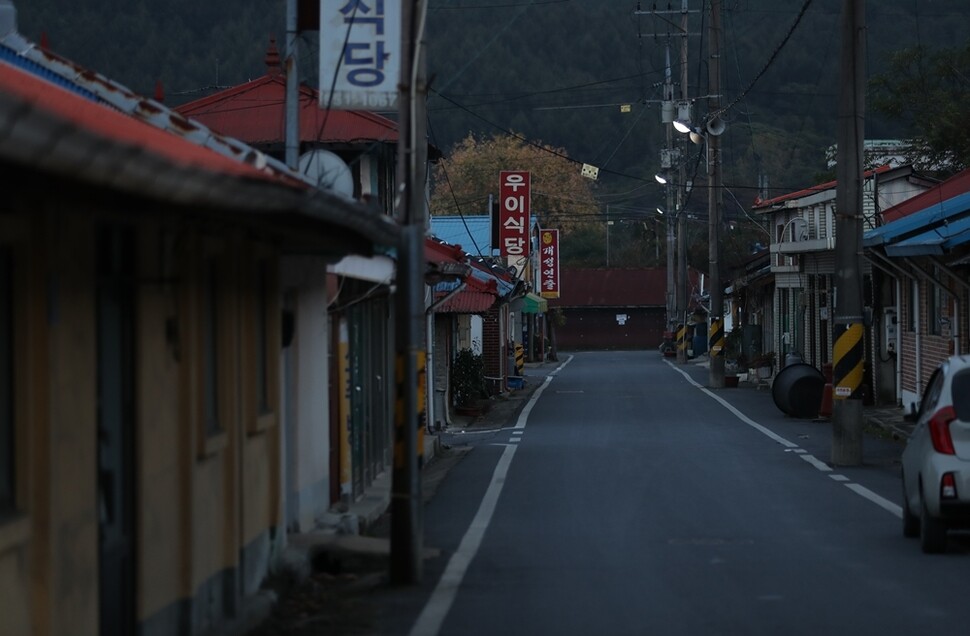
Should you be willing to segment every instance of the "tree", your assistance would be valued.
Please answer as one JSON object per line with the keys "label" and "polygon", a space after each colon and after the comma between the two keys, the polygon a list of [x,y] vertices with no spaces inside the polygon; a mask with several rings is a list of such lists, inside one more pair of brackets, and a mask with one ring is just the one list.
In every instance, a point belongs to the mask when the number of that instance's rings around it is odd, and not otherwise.
{"label": "tree", "polygon": [[905,126],[911,137],[912,145],[908,159],[919,169],[950,174],[970,166],[970,129],[966,126],[970,116],[970,43],[962,48],[941,49],[930,54],[922,47],[905,49],[891,55],[889,71],[874,77],[870,82],[872,108]]}
{"label": "tree", "polygon": [[518,135],[498,134],[488,137],[470,134],[455,146],[448,157],[443,159],[434,167],[431,213],[437,215],[474,214],[488,214],[488,196],[497,195],[500,170],[527,170],[531,172],[532,188],[532,214],[538,217],[542,226],[561,228],[564,236],[584,226],[598,224],[599,205],[593,195],[592,182],[581,176],[581,166],[569,158],[564,150],[527,141]]}

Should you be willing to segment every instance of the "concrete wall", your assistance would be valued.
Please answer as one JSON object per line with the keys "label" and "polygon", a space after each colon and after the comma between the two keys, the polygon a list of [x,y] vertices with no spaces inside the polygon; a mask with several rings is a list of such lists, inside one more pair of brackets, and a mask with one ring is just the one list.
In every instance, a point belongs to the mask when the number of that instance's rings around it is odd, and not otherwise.
{"label": "concrete wall", "polygon": [[[29,205],[9,204],[0,241],[17,246],[16,390],[18,515],[0,522],[0,633],[46,636],[97,634],[101,620],[99,606],[98,383],[96,230],[105,221],[134,229],[134,387],[133,426],[135,591],[133,613],[145,634],[193,634],[217,625],[239,608],[245,595],[256,591],[271,563],[270,535],[282,525],[280,408],[278,257],[270,246],[224,226],[204,234],[190,223],[169,223],[126,202],[123,215],[116,215],[110,204],[85,209],[59,198],[48,205],[32,197]],[[326,491],[326,372],[326,292],[317,285],[307,294],[305,340],[309,342],[305,412],[307,445],[299,476],[301,487]],[[200,311],[201,256],[213,240],[220,245],[220,391],[221,434],[204,435]],[[269,407],[257,405],[249,397],[257,394],[254,307],[265,306]],[[268,266],[272,281],[265,305],[260,303],[252,272],[259,263]]]}
{"label": "concrete wall", "polygon": [[281,279],[284,290],[295,298],[295,331],[289,354],[286,395],[288,401],[282,410],[291,415],[285,421],[287,460],[284,469],[288,472],[286,496],[290,505],[289,530],[303,532],[312,528],[316,519],[329,508],[329,459],[330,453],[328,397],[329,375],[329,325],[327,313],[326,262],[310,257],[291,257],[282,260]]}

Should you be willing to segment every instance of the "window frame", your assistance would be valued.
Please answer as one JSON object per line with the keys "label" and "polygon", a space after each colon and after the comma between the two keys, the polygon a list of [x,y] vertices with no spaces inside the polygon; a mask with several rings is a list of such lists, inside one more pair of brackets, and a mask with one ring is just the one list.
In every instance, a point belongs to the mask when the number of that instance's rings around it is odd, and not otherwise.
{"label": "window frame", "polygon": [[[193,309],[188,314],[187,332],[193,334],[194,348],[192,358],[192,392],[194,396],[194,421],[197,434],[198,458],[202,460],[216,456],[228,448],[229,430],[234,417],[232,409],[233,381],[232,336],[234,332],[231,289],[232,283],[228,244],[226,240],[213,237],[200,237],[191,272],[192,280],[190,305]],[[217,419],[213,422],[210,417],[210,391],[215,391],[214,404]],[[207,312],[211,306],[215,311],[211,326]],[[211,349],[212,354],[211,367],[208,358]],[[208,377],[214,371],[211,385]]]}
{"label": "window frame", "polygon": [[248,266],[249,275],[242,287],[245,291],[242,340],[245,344],[242,351],[243,403],[247,434],[252,435],[262,434],[277,424],[280,400],[279,379],[279,357],[281,353],[281,308],[278,257],[267,245],[254,245],[251,251],[253,257]]}

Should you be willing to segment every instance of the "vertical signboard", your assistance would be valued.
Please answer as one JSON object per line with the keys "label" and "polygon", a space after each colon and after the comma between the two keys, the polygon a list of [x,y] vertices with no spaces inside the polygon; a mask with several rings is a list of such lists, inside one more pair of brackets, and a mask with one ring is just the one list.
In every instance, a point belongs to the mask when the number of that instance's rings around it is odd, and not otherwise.
{"label": "vertical signboard", "polygon": [[500,171],[499,225],[500,255],[504,257],[524,258],[530,255],[530,238],[531,180],[529,171]]}
{"label": "vertical signboard", "polygon": [[401,59],[401,19],[402,3],[397,0],[320,0],[320,106],[340,110],[392,110],[397,108],[398,88]]}
{"label": "vertical signboard", "polygon": [[559,247],[559,231],[555,229],[545,229],[540,231],[539,249],[540,279],[540,295],[544,298],[556,299],[560,297]]}

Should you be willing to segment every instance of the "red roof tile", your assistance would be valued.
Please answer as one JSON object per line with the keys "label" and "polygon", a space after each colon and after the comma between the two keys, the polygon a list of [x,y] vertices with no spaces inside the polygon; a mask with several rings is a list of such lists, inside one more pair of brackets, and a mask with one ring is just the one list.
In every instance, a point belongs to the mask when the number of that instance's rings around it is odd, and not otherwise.
{"label": "red roof tile", "polygon": [[490,292],[473,291],[468,289],[464,289],[454,296],[450,298],[445,302],[435,307],[435,313],[449,313],[472,314],[484,313],[490,309],[495,302],[497,297],[494,292]]}
{"label": "red roof tile", "polygon": [[[828,182],[766,200],[757,197],[751,209],[759,209],[768,208],[788,200],[800,199],[819,192],[823,192],[837,187],[837,181],[832,181]],[[864,178],[868,178],[876,174],[880,174],[888,171],[893,168],[889,165],[884,165],[873,170],[865,171]]]}
{"label": "red roof tile", "polygon": [[[286,81],[279,68],[270,63],[268,74],[255,80],[182,105],[176,108],[179,113],[196,120],[222,134],[253,144],[282,143],[285,139],[285,103]],[[379,142],[396,143],[398,139],[397,122],[371,112],[332,110],[328,113],[318,105],[318,91],[301,84],[299,98],[300,139],[305,142],[336,143]]]}
{"label": "red roof tile", "polygon": [[8,65],[0,63],[0,91],[13,95],[32,105],[76,126],[113,142],[140,148],[177,165],[202,168],[208,171],[271,181],[279,181],[299,185],[297,181],[276,173],[268,172],[218,154],[214,151],[164,131],[105,106],[98,104],[37,77]]}

